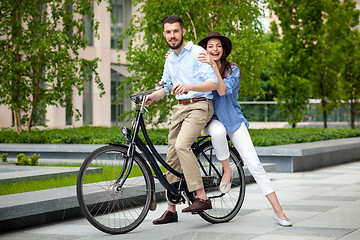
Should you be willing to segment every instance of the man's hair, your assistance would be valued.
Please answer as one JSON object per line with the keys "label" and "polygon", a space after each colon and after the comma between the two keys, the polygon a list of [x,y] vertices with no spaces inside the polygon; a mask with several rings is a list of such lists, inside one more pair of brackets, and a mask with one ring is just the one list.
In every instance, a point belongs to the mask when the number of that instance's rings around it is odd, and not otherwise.
{"label": "man's hair", "polygon": [[175,15],[170,15],[163,19],[162,24],[164,30],[164,27],[165,23],[173,24],[174,23],[178,22],[180,25],[181,29],[183,29],[183,20],[179,17]]}

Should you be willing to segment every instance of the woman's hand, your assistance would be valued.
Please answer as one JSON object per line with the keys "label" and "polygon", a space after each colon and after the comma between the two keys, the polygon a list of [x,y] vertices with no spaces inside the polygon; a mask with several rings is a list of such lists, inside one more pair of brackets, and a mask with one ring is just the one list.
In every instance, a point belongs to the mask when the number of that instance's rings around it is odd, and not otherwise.
{"label": "woman's hand", "polygon": [[171,50],[167,51],[167,52],[165,56],[165,58],[167,58],[171,52]]}
{"label": "woman's hand", "polygon": [[215,62],[210,54],[206,52],[207,53],[199,53],[198,60],[203,63],[205,62],[211,65],[212,67],[215,63]]}
{"label": "woman's hand", "polygon": [[217,65],[210,54],[206,52],[207,53],[200,53],[198,57],[199,61],[201,62],[205,62],[210,64],[216,75],[218,80],[218,84],[217,91],[220,96],[222,96],[226,94],[226,86],[223,80],[219,71],[220,66]]}

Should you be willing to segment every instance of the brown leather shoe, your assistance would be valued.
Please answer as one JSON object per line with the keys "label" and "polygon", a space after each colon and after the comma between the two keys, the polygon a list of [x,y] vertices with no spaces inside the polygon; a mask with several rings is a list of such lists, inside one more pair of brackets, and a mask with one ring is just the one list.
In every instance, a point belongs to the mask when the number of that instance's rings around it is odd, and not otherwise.
{"label": "brown leather shoe", "polygon": [[173,222],[178,222],[178,217],[177,212],[173,213],[173,212],[166,210],[160,218],[154,220],[153,223],[154,224],[165,224]]}
{"label": "brown leather shoe", "polygon": [[212,209],[212,205],[210,199],[205,200],[198,198],[197,197],[193,204],[188,207],[183,209],[182,212],[191,212],[195,213],[203,211],[203,210]]}

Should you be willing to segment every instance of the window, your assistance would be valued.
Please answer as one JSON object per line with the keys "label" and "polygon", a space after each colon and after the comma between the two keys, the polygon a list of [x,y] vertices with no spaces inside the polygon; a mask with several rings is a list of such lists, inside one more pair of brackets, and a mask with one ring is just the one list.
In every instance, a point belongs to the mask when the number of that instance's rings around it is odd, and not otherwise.
{"label": "window", "polygon": [[67,126],[72,125],[72,112],[71,114],[72,108],[72,104],[66,104],[66,113],[65,118],[66,124]]}
{"label": "window", "polygon": [[123,65],[118,65],[112,64],[111,67],[111,120],[112,126],[124,125],[127,121],[124,119],[119,119],[120,115],[126,111],[128,111],[131,109],[131,105],[130,101],[127,97],[123,96],[119,97],[118,94],[118,87],[120,86],[122,79],[128,76],[129,76],[129,74],[127,70],[127,67]]}
{"label": "window", "polygon": [[[94,45],[94,41],[93,24],[94,20],[93,17],[86,16],[84,17],[85,23],[84,22],[85,32],[84,39],[87,40],[87,44],[88,46],[92,46]],[[93,7],[92,5],[91,10],[93,13]]]}
{"label": "window", "polygon": [[124,32],[126,28],[130,21],[131,15],[131,0],[112,0],[112,13],[115,19],[112,24],[111,27],[111,48],[117,49],[118,48],[124,50],[127,48],[127,41],[125,40],[119,43],[119,39]]}
{"label": "window", "polygon": [[92,86],[92,74],[90,71],[89,76],[89,81],[84,82],[84,88],[82,96],[83,96],[83,124],[87,125],[91,125],[93,122],[93,115],[92,117],[93,111],[93,105]]}
{"label": "window", "polygon": [[[68,19],[65,24],[64,28],[70,40],[74,39],[73,38],[73,28],[72,24],[69,24],[69,19]],[[71,19],[72,22],[73,14],[73,6],[72,4],[68,4],[66,8],[66,17]]]}

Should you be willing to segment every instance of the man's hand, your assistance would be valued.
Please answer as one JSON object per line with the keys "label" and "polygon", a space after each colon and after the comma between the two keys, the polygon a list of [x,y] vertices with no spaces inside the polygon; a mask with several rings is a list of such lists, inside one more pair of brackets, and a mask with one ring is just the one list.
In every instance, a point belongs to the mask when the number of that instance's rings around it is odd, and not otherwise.
{"label": "man's hand", "polygon": [[151,95],[147,95],[145,99],[145,105],[147,106],[155,104],[153,103],[155,102],[151,99]]}
{"label": "man's hand", "polygon": [[190,90],[191,92],[190,85],[180,84],[181,83],[177,84],[172,88],[172,92],[173,92],[177,95],[187,94]]}
{"label": "man's hand", "polygon": [[145,105],[150,105],[154,104],[154,101],[156,101],[162,98],[166,95],[166,93],[164,89],[159,89],[161,90],[158,90],[149,95],[147,95],[144,101],[145,101]]}

